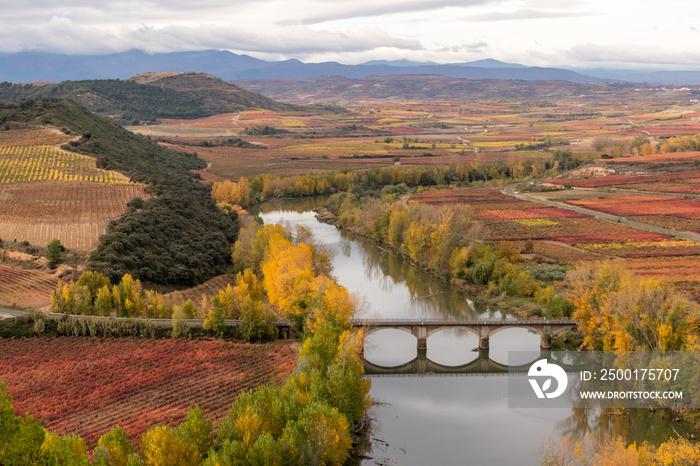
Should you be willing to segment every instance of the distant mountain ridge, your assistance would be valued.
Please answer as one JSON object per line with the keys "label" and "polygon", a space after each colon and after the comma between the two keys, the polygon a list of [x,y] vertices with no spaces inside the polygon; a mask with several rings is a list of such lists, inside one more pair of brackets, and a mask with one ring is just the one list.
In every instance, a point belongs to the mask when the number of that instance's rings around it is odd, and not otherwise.
{"label": "distant mountain ridge", "polygon": [[295,79],[316,78],[324,76],[340,76],[348,78],[364,78],[372,76],[401,75],[433,75],[471,79],[529,80],[562,80],[578,83],[633,82],[656,84],[687,85],[700,84],[700,71],[639,71],[623,70],[543,68],[503,62],[489,58],[470,62],[445,64],[405,60],[375,60],[357,65],[348,65],[335,62],[305,63],[295,59],[269,62],[246,55],[217,50],[149,54],[139,50],[131,50],[126,52],[101,55],[70,55],[35,52],[0,53],[0,80],[17,83],[28,82],[125,78],[135,75],[150,72],[202,72],[229,81],[248,79]]}
{"label": "distant mountain ridge", "polygon": [[0,54],[0,81],[25,82],[124,78],[148,72],[186,72],[195,71],[209,74],[228,81],[242,79],[289,79],[312,78],[331,75],[358,78],[381,75],[413,74],[428,75],[440,75],[457,78],[487,79],[548,80],[562,80],[584,83],[604,82],[603,80],[567,70],[554,68],[526,67],[522,65],[508,64],[490,59],[467,63],[451,64],[420,63],[407,61],[389,62],[380,61],[357,65],[346,65],[335,62],[315,63],[306,63],[293,59],[283,61],[269,62],[251,57],[218,50],[148,54],[136,49],[127,52],[104,55],[66,55],[29,52],[10,54]]}

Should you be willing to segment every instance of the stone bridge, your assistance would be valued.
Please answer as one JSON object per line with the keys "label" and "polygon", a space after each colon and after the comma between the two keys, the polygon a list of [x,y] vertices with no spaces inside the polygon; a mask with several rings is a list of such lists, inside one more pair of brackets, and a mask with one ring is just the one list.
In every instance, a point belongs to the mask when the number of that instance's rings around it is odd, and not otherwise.
{"label": "stone bridge", "polygon": [[537,319],[503,320],[499,319],[447,320],[401,319],[390,320],[386,319],[352,319],[352,323],[354,328],[363,328],[366,336],[381,330],[388,329],[402,330],[413,335],[417,340],[417,348],[419,352],[426,351],[428,337],[447,328],[464,328],[474,333],[479,339],[479,350],[489,350],[489,338],[500,331],[510,328],[522,328],[530,330],[540,335],[540,348],[550,350],[552,338],[566,330],[576,328],[575,322],[570,319]]}

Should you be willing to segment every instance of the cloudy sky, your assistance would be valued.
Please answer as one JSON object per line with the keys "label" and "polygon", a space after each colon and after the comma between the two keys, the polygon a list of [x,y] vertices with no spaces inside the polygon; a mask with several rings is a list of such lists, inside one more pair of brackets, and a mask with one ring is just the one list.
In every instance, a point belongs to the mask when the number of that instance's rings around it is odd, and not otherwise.
{"label": "cloudy sky", "polygon": [[376,59],[403,59],[448,63],[490,58],[536,66],[622,68],[700,69],[700,3],[695,0],[455,0],[111,0],[0,0],[0,40],[2,52],[39,51],[79,54],[112,53],[137,48],[151,53],[160,52],[223,49],[267,59],[297,58],[305,62],[338,61],[344,63],[359,63]]}

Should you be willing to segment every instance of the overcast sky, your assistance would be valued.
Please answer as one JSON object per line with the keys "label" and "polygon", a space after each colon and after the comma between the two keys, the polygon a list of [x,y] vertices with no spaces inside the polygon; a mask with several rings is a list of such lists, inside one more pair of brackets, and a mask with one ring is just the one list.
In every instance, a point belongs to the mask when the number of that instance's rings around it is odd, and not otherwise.
{"label": "overcast sky", "polygon": [[403,59],[449,63],[491,58],[534,66],[624,68],[700,69],[700,2],[695,0],[392,0],[110,0],[0,0],[0,41],[3,52],[38,51],[78,54],[113,53],[136,48],[150,53],[159,52],[223,49],[267,59],[297,58],[305,62],[338,61],[344,63],[359,63],[376,59]]}

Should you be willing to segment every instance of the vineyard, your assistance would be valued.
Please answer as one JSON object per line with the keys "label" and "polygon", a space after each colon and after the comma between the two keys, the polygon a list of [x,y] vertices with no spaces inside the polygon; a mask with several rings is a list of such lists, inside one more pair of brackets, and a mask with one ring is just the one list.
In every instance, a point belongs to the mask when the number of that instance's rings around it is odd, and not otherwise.
{"label": "vineyard", "polygon": [[201,309],[201,301],[203,296],[210,298],[215,295],[221,290],[225,290],[229,284],[232,286],[236,285],[235,275],[231,274],[216,276],[210,280],[195,287],[170,293],[168,296],[172,298],[178,295],[182,301],[191,300],[197,309]]}
{"label": "vineyard", "polygon": [[54,128],[46,128],[41,127],[37,128],[27,128],[18,130],[0,131],[0,147],[5,146],[25,146],[54,145],[64,143],[69,141],[72,137]]}
{"label": "vineyard", "polygon": [[216,341],[67,338],[0,340],[0,380],[7,383],[17,414],[30,413],[44,420],[43,426],[52,431],[80,435],[89,447],[95,447],[97,439],[116,425],[123,425],[132,441],[154,424],[174,425],[183,421],[191,407],[196,404],[216,423],[224,417],[238,393],[269,383],[281,383],[296,367],[297,349],[289,345],[254,345]]}
{"label": "vineyard", "polygon": [[40,146],[16,146],[0,147],[0,184],[36,182],[46,181],[61,182],[86,182],[116,184],[132,184],[127,177],[117,172],[98,169],[94,158],[61,150],[51,146],[44,145]]}
{"label": "vineyard", "polygon": [[123,214],[127,209],[126,203],[136,196],[145,198],[144,187],[139,185],[114,185],[77,183],[73,184],[41,183],[28,183],[0,186],[0,239],[12,241],[26,241],[38,245],[46,245],[51,239],[58,238],[64,246],[72,249],[91,250],[97,245],[99,236],[105,232],[107,223]]}
{"label": "vineyard", "polygon": [[55,277],[40,271],[11,268],[0,265],[0,304],[17,306],[22,307],[41,307],[46,305],[50,302],[49,298],[52,291],[56,289],[58,281]]}
{"label": "vineyard", "polygon": [[[622,224],[609,222],[576,212],[554,207],[544,207],[539,203],[519,200],[501,193],[498,188],[469,188],[429,191],[413,196],[413,200],[434,205],[449,204],[466,204],[472,207],[474,218],[483,222],[488,240],[496,241],[506,240],[524,244],[528,240],[532,240],[536,251],[545,256],[567,261],[586,260],[608,257],[638,257],[684,253],[695,248],[696,243],[690,241],[672,242],[667,235],[642,230]],[[670,198],[655,196],[628,196],[620,201],[621,195],[602,199],[568,201],[588,208],[603,203],[607,206],[619,206],[624,209],[650,202],[673,202]],[[681,200],[685,202],[698,202]]]}

